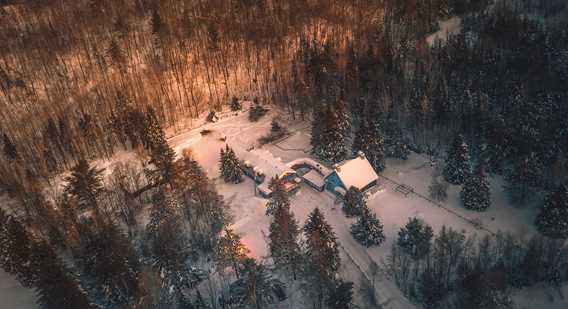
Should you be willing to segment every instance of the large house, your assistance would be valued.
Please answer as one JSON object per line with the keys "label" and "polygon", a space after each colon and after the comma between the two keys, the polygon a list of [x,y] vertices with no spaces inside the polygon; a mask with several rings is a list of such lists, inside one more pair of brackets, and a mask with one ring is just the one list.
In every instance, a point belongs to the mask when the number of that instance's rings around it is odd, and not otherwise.
{"label": "large house", "polygon": [[357,156],[350,160],[346,160],[338,164],[334,165],[333,171],[324,178],[325,185],[325,189],[330,192],[341,195],[344,195],[348,189],[352,186],[364,192],[377,185],[378,180],[378,176],[373,168],[363,153],[359,152]]}

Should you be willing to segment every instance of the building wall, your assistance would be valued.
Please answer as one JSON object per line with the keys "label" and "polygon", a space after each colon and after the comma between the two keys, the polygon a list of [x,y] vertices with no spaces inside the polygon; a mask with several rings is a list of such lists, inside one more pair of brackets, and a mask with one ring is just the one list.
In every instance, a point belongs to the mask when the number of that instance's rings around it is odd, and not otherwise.
{"label": "building wall", "polygon": [[338,176],[336,172],[332,172],[330,175],[325,178],[325,189],[330,192],[335,193],[335,188],[339,186],[343,188],[344,189],[346,189]]}

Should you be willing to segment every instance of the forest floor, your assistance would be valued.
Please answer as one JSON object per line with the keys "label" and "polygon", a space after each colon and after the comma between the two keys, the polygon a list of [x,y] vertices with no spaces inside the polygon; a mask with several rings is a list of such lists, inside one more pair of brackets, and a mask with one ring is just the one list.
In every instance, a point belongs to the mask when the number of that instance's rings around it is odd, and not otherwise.
{"label": "forest floor", "polygon": [[[368,271],[371,261],[381,265],[387,256],[400,228],[405,225],[410,217],[421,217],[437,231],[444,225],[469,235],[474,234],[481,236],[500,231],[507,231],[518,235],[529,236],[535,232],[533,222],[537,212],[537,206],[515,207],[510,204],[503,189],[503,180],[500,176],[490,178],[492,198],[492,206],[485,212],[475,212],[464,209],[459,201],[459,186],[450,186],[447,200],[441,205],[437,205],[426,199],[435,165],[429,158],[413,153],[407,161],[387,159],[387,169],[379,175],[381,189],[369,196],[368,204],[384,225],[386,240],[380,247],[366,248],[357,243],[350,234],[349,228],[354,219],[346,218],[330,193],[316,191],[304,184],[292,198],[292,209],[301,226],[315,206],[320,208],[333,228],[340,244],[342,265],[340,273],[343,278],[355,282],[356,302],[363,308],[367,308],[357,293],[362,276],[371,279]],[[271,219],[265,215],[266,200],[255,195],[255,183],[248,178],[240,184],[226,184],[219,178],[218,163],[220,150],[225,144],[246,149],[260,147],[258,139],[269,132],[273,117],[278,117],[291,133],[289,137],[275,144],[262,146],[275,159],[285,163],[300,158],[309,157],[309,123],[292,119],[274,110],[257,122],[251,123],[246,112],[240,113],[183,133],[169,139],[170,144],[178,154],[189,147],[196,160],[200,163],[230,206],[233,216],[233,229],[242,236],[242,240],[250,250],[250,255],[261,260],[268,256],[266,240]],[[540,286],[531,288],[515,291],[514,298],[518,303],[519,308],[568,308],[568,285],[563,290]],[[23,288],[0,270],[0,308],[33,308],[33,293]],[[376,283],[376,292],[380,303],[391,309],[417,308],[407,300],[391,280],[380,274]],[[99,166],[109,167],[118,161],[133,160],[133,153],[121,152],[113,160],[95,163]],[[290,297],[280,308],[301,308],[304,300],[297,292],[298,296]],[[414,192],[405,196],[395,191],[397,184],[404,184],[413,188]],[[483,230],[470,223],[475,219],[482,224]],[[212,133],[204,136],[199,133],[206,128]]]}

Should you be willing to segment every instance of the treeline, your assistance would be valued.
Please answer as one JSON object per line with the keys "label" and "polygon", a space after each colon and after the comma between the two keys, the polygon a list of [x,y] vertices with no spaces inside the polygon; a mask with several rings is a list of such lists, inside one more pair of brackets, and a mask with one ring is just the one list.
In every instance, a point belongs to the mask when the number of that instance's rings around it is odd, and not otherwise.
{"label": "treeline", "polygon": [[467,237],[462,233],[444,226],[436,236],[427,224],[419,219],[411,219],[407,225],[400,230],[398,241],[394,243],[390,255],[384,263],[390,275],[405,294],[411,299],[427,308],[515,308],[511,297],[513,289],[531,286],[537,283],[544,283],[553,286],[559,286],[568,279],[568,251],[563,241],[535,236],[529,239],[520,238],[509,234],[498,233],[495,237],[491,236],[480,237],[474,236]]}

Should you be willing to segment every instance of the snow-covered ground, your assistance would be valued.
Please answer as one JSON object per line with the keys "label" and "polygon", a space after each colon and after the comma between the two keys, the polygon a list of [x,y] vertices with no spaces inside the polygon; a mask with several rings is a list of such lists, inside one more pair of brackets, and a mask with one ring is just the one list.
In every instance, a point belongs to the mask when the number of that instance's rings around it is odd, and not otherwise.
{"label": "snow-covered ground", "polygon": [[[349,227],[353,220],[344,216],[339,205],[334,204],[334,197],[326,192],[318,192],[304,184],[292,199],[292,210],[301,225],[313,209],[318,206],[333,227],[341,245],[342,266],[340,272],[343,277],[358,284],[359,280],[369,268],[371,261],[381,264],[381,260],[389,254],[391,244],[396,238],[398,230],[407,222],[409,217],[421,217],[437,230],[444,224],[465,233],[485,235],[487,231],[476,229],[472,224],[455,214],[437,206],[414,194],[405,196],[395,191],[396,185],[380,178],[382,189],[369,197],[368,204],[375,211],[385,227],[386,242],[380,246],[367,249],[357,243],[349,234]],[[259,148],[258,139],[269,131],[272,118],[278,115],[276,111],[272,111],[256,123],[250,123],[246,113],[224,119],[176,136],[169,140],[172,147],[179,153],[188,147],[203,167],[231,208],[234,219],[233,227],[251,251],[250,256],[263,259],[267,254],[266,240],[270,220],[265,214],[265,199],[255,196],[254,182],[248,178],[240,184],[225,184],[219,177],[218,167],[219,151],[226,144],[244,149]],[[492,207],[484,213],[469,211],[463,208],[459,201],[459,187],[451,185],[445,206],[465,218],[480,219],[484,227],[491,231],[503,230],[526,235],[534,233],[533,223],[536,213],[535,207],[517,208],[510,205],[503,191],[503,180],[499,177],[490,179],[492,192]],[[386,170],[380,175],[399,183],[411,186],[415,192],[427,196],[433,168],[428,158],[413,153],[407,161],[388,160]],[[276,144],[262,147],[274,157],[286,163],[296,159],[309,157],[309,123],[282,119],[291,133],[290,137]],[[562,293],[542,287],[536,287],[515,292],[515,298],[523,308],[568,308]],[[0,299],[6,299],[15,305],[5,308],[33,308],[33,293],[22,288],[0,271]],[[377,293],[381,303],[389,303],[384,308],[416,308],[402,294],[393,282],[385,278],[378,278]],[[114,162],[132,159],[131,154],[120,153]],[[285,308],[299,308],[295,298],[288,301]],[[205,128],[213,132],[205,137],[199,133]],[[112,167],[108,162],[100,162],[99,166]],[[532,296],[537,298],[531,303]]]}
{"label": "snow-covered ground", "polygon": [[461,17],[454,16],[446,20],[438,22],[439,26],[439,30],[432,34],[425,39],[429,46],[436,44],[436,42],[441,41],[442,43],[446,41],[449,36],[457,34],[461,31]]}
{"label": "snow-covered ground", "polygon": [[5,272],[0,267],[0,308],[5,309],[30,309],[37,308],[35,301],[36,298],[34,292],[30,289],[25,288],[11,276]]}

